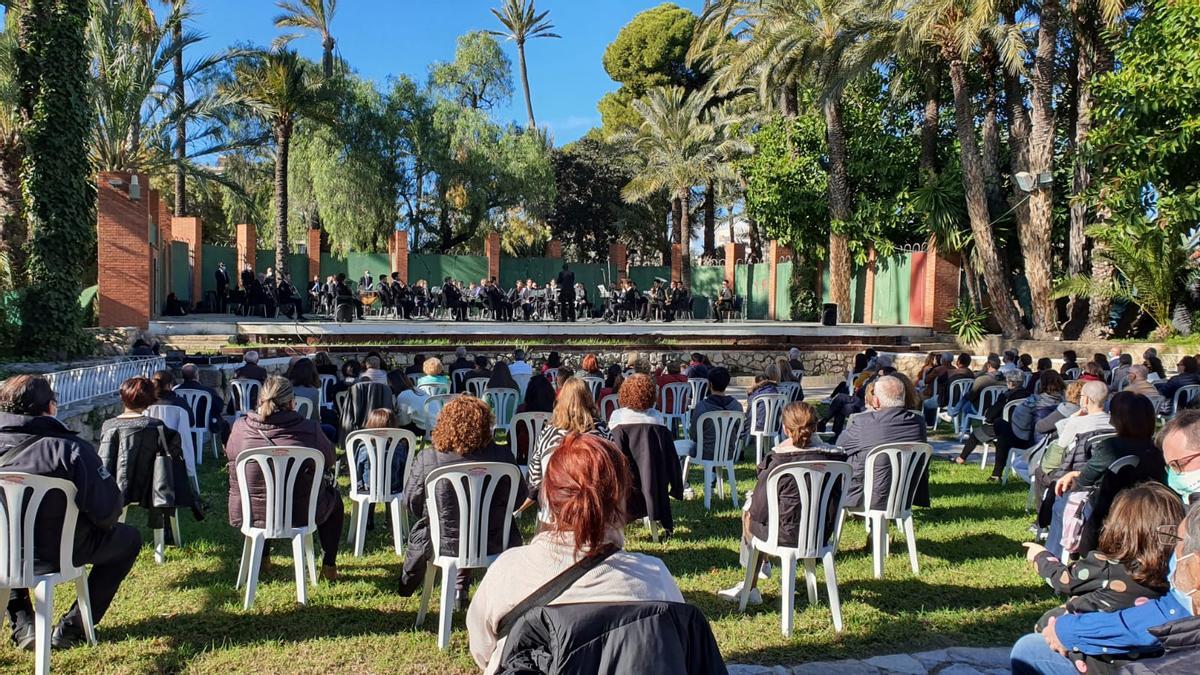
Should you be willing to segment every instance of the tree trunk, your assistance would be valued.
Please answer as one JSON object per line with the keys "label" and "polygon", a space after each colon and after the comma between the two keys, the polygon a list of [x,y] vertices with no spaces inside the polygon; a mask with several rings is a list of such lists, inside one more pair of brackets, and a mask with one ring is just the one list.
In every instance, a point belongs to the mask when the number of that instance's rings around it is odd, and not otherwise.
{"label": "tree trunk", "polygon": [[1031,79],[1032,86],[1031,107],[1031,131],[1029,147],[1029,170],[1034,176],[1035,186],[1029,197],[1030,218],[1020,229],[1020,240],[1026,276],[1030,290],[1032,310],[1033,334],[1036,339],[1050,339],[1060,334],[1056,306],[1052,294],[1051,250],[1053,194],[1053,183],[1042,185],[1038,177],[1043,173],[1052,173],[1055,132],[1055,114],[1053,106],[1055,60],[1057,52],[1057,34],[1060,17],[1060,7],[1057,1],[1048,0],[1041,4],[1041,13],[1037,35],[1038,44]]}
{"label": "tree trunk", "polygon": [[333,78],[334,62],[334,55],[335,39],[330,35],[327,34],[323,36],[322,45],[323,49],[322,58],[322,70],[324,78],[327,80]]}
{"label": "tree trunk", "polygon": [[690,239],[689,214],[690,188],[680,188],[673,203],[675,230],[675,243],[680,245],[679,249],[681,278],[685,284],[690,286]]}
{"label": "tree trunk", "polygon": [[[935,71],[928,74],[925,79],[924,101],[923,114],[920,133],[920,168],[925,179],[930,180],[940,171],[940,165],[938,159],[939,113],[939,98],[938,94],[940,77],[940,72]],[[933,64],[927,64],[931,69]]]}
{"label": "tree trunk", "polygon": [[797,80],[795,76],[789,76],[785,80],[781,94],[781,107],[783,116],[789,118],[796,117],[799,113],[799,106],[797,90]]}
{"label": "tree trunk", "polygon": [[998,117],[998,100],[995,77],[997,61],[994,48],[989,42],[985,42],[980,59],[980,69],[983,80],[983,117],[981,127],[981,158],[989,211],[994,217],[1002,212],[1001,204],[1003,204],[1000,182],[999,160],[1000,162],[1000,137]]}
{"label": "tree trunk", "polygon": [[715,246],[716,211],[716,186],[711,180],[706,186],[704,207],[703,246],[703,257],[710,257],[714,254]]}
{"label": "tree trunk", "polygon": [[973,123],[974,118],[968,86],[965,66],[956,47],[950,46],[945,52],[949,62],[955,109],[956,131],[959,139],[964,188],[975,248],[982,265],[992,312],[998,322],[1005,337],[1022,339],[1028,333],[1020,322],[1012,303],[1012,296],[1003,259],[997,249],[989,218],[984,181]]}
{"label": "tree trunk", "polygon": [[518,42],[517,45],[519,60],[519,65],[522,84],[524,94],[529,125],[529,129],[537,129],[532,104],[528,77],[524,42]]}
{"label": "tree trunk", "polygon": [[[186,157],[187,129],[186,120],[180,115],[175,124],[175,145],[174,152],[175,156],[174,179],[174,216],[183,217],[187,215],[186,180],[184,165]],[[176,114],[186,108],[186,97],[184,77],[184,67],[182,49],[175,53],[173,65],[174,71],[173,91]],[[177,44],[182,42],[182,21],[177,21],[173,27],[173,38]]]}
{"label": "tree trunk", "polygon": [[851,308],[850,294],[851,268],[848,239],[839,229],[849,226],[851,215],[847,160],[846,138],[842,119],[840,102],[830,100],[823,105],[827,131],[827,139],[830,163],[828,179],[829,189],[830,230],[829,251],[831,299],[838,307],[839,317],[849,317]]}
{"label": "tree trunk", "polygon": [[[1028,170],[1028,141],[1030,133],[1029,117],[1024,102],[1024,93],[1019,77],[1003,68],[1002,73],[1004,83],[1006,104],[1009,118],[1009,144],[1010,174]],[[1010,206],[1014,213],[1019,229],[1027,226],[1029,219],[1029,208],[1025,193],[1021,191],[1013,179],[1009,199]],[[1006,23],[1016,24],[1015,13],[1010,12],[1006,17]]]}
{"label": "tree trunk", "polygon": [[[1071,2],[1072,9],[1076,15],[1076,32],[1077,49],[1076,68],[1078,73],[1076,94],[1073,169],[1068,246],[1068,274],[1075,275],[1086,273],[1086,243],[1087,205],[1081,197],[1091,185],[1090,167],[1080,151],[1090,134],[1094,101],[1092,78],[1111,67],[1096,11],[1093,3]],[[1112,303],[1110,299],[1096,296],[1088,299],[1088,318],[1084,333],[1098,337],[1107,337],[1109,330],[1108,326]],[[1112,279],[1113,267],[1096,254],[1104,244],[1095,241],[1091,258],[1093,279],[1098,283],[1107,283]],[[1072,297],[1071,307],[1076,300]]]}
{"label": "tree trunk", "polygon": [[982,307],[982,301],[978,281],[977,265],[975,264],[974,253],[970,252],[962,256],[964,277],[968,292],[968,296],[973,308],[978,309]]}
{"label": "tree trunk", "polygon": [[275,265],[277,274],[281,274],[286,268],[286,258],[288,251],[288,165],[290,138],[292,129],[289,121],[277,123],[275,131],[276,151],[275,178]]}
{"label": "tree trunk", "polygon": [[25,268],[25,245],[27,233],[22,202],[20,174],[22,155],[20,139],[15,132],[9,132],[0,141],[0,250],[7,255],[10,274],[14,286],[20,287]]}

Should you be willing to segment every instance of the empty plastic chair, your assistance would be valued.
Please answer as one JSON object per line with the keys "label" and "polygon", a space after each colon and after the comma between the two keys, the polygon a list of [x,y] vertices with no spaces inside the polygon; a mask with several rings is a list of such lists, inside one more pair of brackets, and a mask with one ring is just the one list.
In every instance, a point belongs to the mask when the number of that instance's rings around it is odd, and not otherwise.
{"label": "empty plastic chair", "polygon": [[391,516],[395,553],[402,556],[405,538],[409,530],[407,513],[403,505],[404,470],[400,476],[395,475],[397,453],[405,457],[405,469],[410,466],[417,447],[417,438],[411,431],[400,429],[369,429],[351,432],[346,439],[345,444],[350,472],[350,486],[349,497],[352,502],[351,525],[346,541],[354,543],[354,556],[359,557],[363,554],[368,520],[375,504],[387,504]]}
{"label": "empty plastic chair", "polygon": [[[518,462],[522,456],[529,458],[543,430],[552,417],[552,413],[538,412],[521,412],[514,416],[512,422],[512,432],[509,437],[509,444],[515,458]],[[522,465],[522,470],[527,472],[527,466]]]}
{"label": "empty plastic chair", "polygon": [[513,417],[516,412],[519,394],[518,390],[506,388],[489,388],[484,391],[482,398],[492,409],[495,419],[494,430],[503,430],[507,435],[510,431]]}
{"label": "empty plastic chair", "polygon": [[239,418],[254,410],[262,383],[251,379],[235,379],[230,382],[230,395],[234,404],[235,418]]}
{"label": "empty plastic chair", "polygon": [[689,408],[694,408],[696,404],[708,396],[710,384],[707,378],[689,378],[687,382],[690,388],[690,399]]}
{"label": "empty plastic chair", "polygon": [[217,434],[209,432],[208,424],[213,408],[214,402],[211,394],[207,391],[187,388],[176,388],[175,392],[185,400],[193,413],[193,425],[191,429],[191,434],[195,451],[195,460],[197,465],[202,464],[203,450],[207,440],[211,438],[214,457],[220,457]]}
{"label": "empty plastic chair", "polygon": [[659,390],[658,409],[661,413],[668,429],[675,435],[678,426],[683,424],[685,413],[690,407],[691,386],[686,382],[674,382],[663,385]]}
{"label": "empty plastic chair", "polygon": [[[725,470],[728,480],[734,508],[738,506],[738,498],[734,464],[745,418],[744,414],[736,411],[716,411],[701,415],[696,425],[696,457],[688,457],[685,461],[683,472],[685,483],[691,464],[698,464],[703,469],[704,499],[706,511],[710,509],[712,488],[714,473],[721,469]],[[724,488],[721,474],[716,472],[716,479],[720,496],[724,498]],[[706,459],[704,450],[711,445],[713,449],[711,457]]]}

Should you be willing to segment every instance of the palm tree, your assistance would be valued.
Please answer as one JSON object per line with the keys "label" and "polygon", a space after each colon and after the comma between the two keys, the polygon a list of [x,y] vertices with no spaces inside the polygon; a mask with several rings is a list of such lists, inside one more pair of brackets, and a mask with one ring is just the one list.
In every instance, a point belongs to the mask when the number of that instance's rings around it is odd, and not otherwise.
{"label": "palm tree", "polygon": [[298,120],[305,118],[326,121],[332,117],[328,111],[329,96],[323,82],[314,77],[311,66],[294,51],[286,49],[277,49],[242,59],[235,68],[235,94],[239,103],[269,128],[275,147],[274,196],[275,236],[275,269],[285,269],[285,258],[288,248],[288,157],[292,133]]}
{"label": "palm tree", "polygon": [[643,164],[622,191],[622,198],[631,203],[666,191],[673,201],[674,243],[683,245],[682,275],[686,282],[690,279],[687,250],[690,239],[688,208],[693,186],[708,184],[711,180],[732,179],[735,174],[731,160],[752,150],[747,143],[726,133],[734,121],[719,111],[711,115],[705,112],[707,101],[699,94],[689,94],[679,87],[651,89],[642,99],[634,101],[633,105],[643,120],[637,132],[619,135],[618,142],[629,141]]}
{"label": "palm tree", "polygon": [[518,50],[520,72],[521,76],[530,128],[537,128],[531,100],[525,53],[525,44],[527,40],[541,38],[560,38],[561,36],[553,32],[554,26],[547,20],[548,10],[540,13],[536,12],[534,0],[505,0],[502,8],[491,10],[507,31],[487,31],[492,35],[504,37],[515,42]]}
{"label": "palm tree", "polygon": [[[277,4],[283,12],[275,17],[274,22],[277,28],[293,28],[318,34],[322,43],[322,73],[326,79],[332,78],[334,66],[334,50],[336,42],[331,33],[331,26],[336,10],[337,0],[280,0]],[[273,43],[274,47],[279,48],[302,36],[302,33],[290,33],[279,36]]]}

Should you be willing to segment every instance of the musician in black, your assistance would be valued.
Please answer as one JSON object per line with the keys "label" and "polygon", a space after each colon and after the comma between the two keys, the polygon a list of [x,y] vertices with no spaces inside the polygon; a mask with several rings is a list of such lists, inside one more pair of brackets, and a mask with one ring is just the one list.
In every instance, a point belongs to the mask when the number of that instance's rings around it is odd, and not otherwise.
{"label": "musician in black", "polygon": [[687,311],[690,307],[690,294],[681,281],[673,281],[671,286],[665,320],[669,322],[673,320],[678,313]]}
{"label": "musician in black", "polygon": [[593,303],[589,300],[585,286],[581,283],[575,283],[576,311],[577,317],[580,313],[586,318],[592,318]]}
{"label": "musician in black", "polygon": [[216,306],[212,310],[222,313],[226,311],[228,294],[230,279],[224,262],[219,262],[217,270],[215,271],[216,287]]}
{"label": "musician in black", "polygon": [[391,273],[391,291],[393,303],[396,309],[398,316],[405,319],[410,319],[414,314],[414,305],[409,288],[399,278],[398,272]]}
{"label": "musician in black", "polygon": [[322,295],[324,290],[324,286],[321,281],[319,275],[315,275],[311,284],[308,290],[308,294],[310,303],[310,312],[317,313],[320,307]]}
{"label": "musician in black", "polygon": [[302,311],[302,301],[291,281],[290,275],[285,273],[280,280],[276,291],[277,295],[277,305],[282,313],[288,316],[294,315],[297,321],[303,321],[307,320]]}
{"label": "musician in black", "polygon": [[631,316],[638,313],[644,300],[639,291],[636,284],[633,280],[626,280],[623,293],[620,301],[618,304],[618,309],[630,313]]}
{"label": "musician in black", "polygon": [[723,280],[721,289],[715,299],[714,306],[714,317],[713,322],[718,323],[722,321],[722,312],[728,312],[733,310],[734,293],[728,280]]}
{"label": "musician in black", "polygon": [[335,280],[335,292],[336,302],[335,307],[341,305],[353,305],[358,319],[363,319],[363,305],[361,301],[348,285],[345,273],[339,273]]}
{"label": "musician in black", "polygon": [[381,305],[381,315],[386,314],[388,310],[395,308],[390,285],[387,280],[387,276],[381,275],[375,287],[375,291],[378,296],[378,301]]}
{"label": "musician in black", "polygon": [[372,290],[374,279],[368,270],[364,270],[363,274],[358,283],[358,289],[360,293],[363,292]]}
{"label": "musician in black", "polygon": [[427,311],[430,306],[430,295],[427,283],[423,278],[409,288],[415,309],[418,314]]}
{"label": "musician in black", "polygon": [[492,312],[494,319],[498,321],[512,321],[512,304],[508,301],[506,296],[500,289],[496,281],[495,276],[486,281],[484,288],[484,295],[487,305]]}
{"label": "musician in black", "polygon": [[569,268],[568,264],[564,263],[556,279],[556,283],[559,293],[557,300],[561,321],[572,322],[576,321],[575,308],[575,275]]}
{"label": "musician in black", "polygon": [[665,316],[667,296],[663,282],[659,279],[655,279],[648,293],[646,314],[644,318],[648,321],[660,312]]}
{"label": "musician in black", "polygon": [[467,319],[467,303],[464,298],[462,292],[453,281],[451,277],[447,275],[444,279],[442,290],[443,306],[450,310],[452,316],[455,321],[465,322]]}

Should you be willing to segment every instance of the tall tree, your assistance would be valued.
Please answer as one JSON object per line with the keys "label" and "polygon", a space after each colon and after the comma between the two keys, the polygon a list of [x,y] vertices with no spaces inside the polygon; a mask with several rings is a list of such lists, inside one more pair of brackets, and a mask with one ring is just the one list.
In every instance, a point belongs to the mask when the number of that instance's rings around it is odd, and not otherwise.
{"label": "tall tree", "polygon": [[[279,29],[292,28],[317,34],[321,38],[322,50],[322,73],[326,79],[332,78],[334,73],[335,57],[334,53],[336,42],[332,35],[331,26],[336,10],[337,0],[281,0],[276,4],[283,12],[274,18],[274,25]],[[275,47],[282,47],[294,40],[302,37],[302,33],[289,33],[278,37],[274,42]]]}
{"label": "tall tree", "polygon": [[528,117],[529,129],[537,128],[532,105],[526,62],[525,45],[527,40],[541,38],[560,38],[561,36],[553,32],[554,26],[547,19],[549,10],[537,14],[534,0],[506,0],[501,8],[490,10],[506,29],[506,32],[489,31],[490,34],[504,37],[515,42],[518,52],[520,73]]}
{"label": "tall tree", "polygon": [[0,33],[0,264],[0,283],[0,287],[6,290],[23,284],[19,283],[25,268],[25,245],[27,232],[22,201],[20,174],[22,162],[23,146],[20,136],[21,118],[14,60],[16,47],[16,11],[10,8],[4,20],[11,26]]}
{"label": "tall tree", "polygon": [[[178,17],[172,26],[172,39],[178,46],[173,57],[173,76],[172,89],[175,111],[180,114],[187,107],[183,39],[183,17],[186,10],[187,0],[173,0],[174,13]],[[176,164],[174,168],[174,212],[177,217],[187,216],[186,189],[187,125],[187,117],[177,113],[174,149]]]}
{"label": "tall tree", "polygon": [[449,63],[435,63],[430,67],[432,84],[464,107],[479,110],[488,110],[509,100],[512,95],[511,63],[494,38],[486,32],[476,31],[458,37],[454,61]]}
{"label": "tall tree", "polygon": [[25,2],[18,20],[18,43],[15,60],[22,138],[26,149],[22,169],[24,205],[29,227],[28,288],[22,307],[22,346],[27,353],[60,358],[82,352],[89,347],[78,297],[82,287],[84,265],[95,257],[95,193],[91,183],[92,169],[87,152],[92,120],[89,98],[88,52],[84,35],[90,8],[89,0],[31,0]]}
{"label": "tall tree", "polygon": [[275,265],[278,270],[286,269],[286,255],[288,251],[288,158],[293,131],[298,120],[307,118],[324,121],[329,119],[329,98],[322,81],[315,77],[310,66],[296,52],[286,49],[277,49],[242,59],[235,68],[234,92],[239,103],[269,128],[275,149],[274,193]]}

